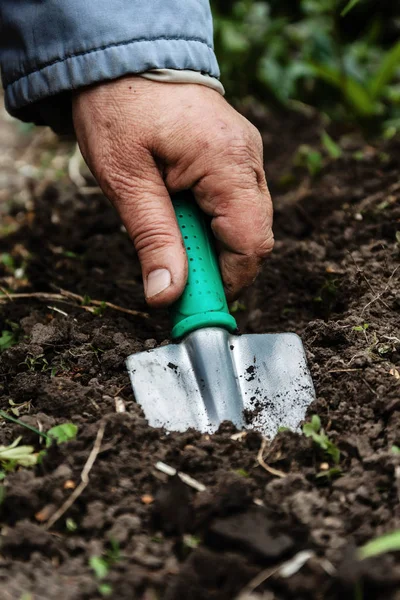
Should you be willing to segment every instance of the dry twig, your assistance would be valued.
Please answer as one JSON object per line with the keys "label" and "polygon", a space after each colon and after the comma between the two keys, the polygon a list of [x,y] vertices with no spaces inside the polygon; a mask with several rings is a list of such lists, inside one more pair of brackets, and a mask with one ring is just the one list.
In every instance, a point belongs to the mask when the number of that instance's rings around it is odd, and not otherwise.
{"label": "dry twig", "polygon": [[363,314],[367,307],[379,300],[383,303],[385,307],[390,308],[382,299],[382,297],[388,290],[390,286],[390,284],[393,278],[399,267],[400,266],[397,266],[392,273],[389,278],[387,284],[382,292],[381,292],[365,305],[361,312],[361,314]]}
{"label": "dry twig", "polygon": [[257,461],[259,465],[272,475],[282,478],[283,478],[287,476],[287,474],[282,471],[279,470],[269,466],[264,460],[263,455],[268,442],[265,438],[263,438],[257,457]]}
{"label": "dry twig", "polygon": [[105,422],[102,422],[99,427],[93,447],[85,464],[81,474],[81,482],[63,504],[49,519],[45,526],[46,530],[50,529],[65,513],[73,504],[82,493],[89,483],[89,474],[93,466],[100,451],[105,429]]}
{"label": "dry twig", "polygon": [[0,303],[3,303],[19,299],[33,299],[42,300],[46,302],[59,302],[71,305],[71,303],[66,300],[72,300],[81,304],[73,304],[73,306],[78,307],[92,313],[97,309],[94,307],[106,307],[116,311],[134,316],[138,316],[145,319],[149,318],[149,314],[144,312],[125,308],[106,301],[94,300],[90,299],[90,304],[94,306],[87,306],[82,303],[85,301],[84,297],[66,290],[61,289],[59,293],[36,292],[28,293],[4,293],[4,297],[0,296]]}
{"label": "dry twig", "polygon": [[184,473],[178,471],[174,468],[160,461],[155,464],[156,469],[167,475],[172,476],[178,475],[182,482],[191,487],[201,492],[206,490],[206,486],[188,475]]}

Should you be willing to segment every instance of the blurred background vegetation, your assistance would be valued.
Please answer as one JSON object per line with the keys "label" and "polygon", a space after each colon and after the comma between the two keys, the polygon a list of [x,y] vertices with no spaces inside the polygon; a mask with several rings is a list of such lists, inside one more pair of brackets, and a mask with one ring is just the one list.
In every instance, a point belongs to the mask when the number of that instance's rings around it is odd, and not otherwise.
{"label": "blurred background vegetation", "polygon": [[232,101],[252,96],[270,105],[293,108],[302,104],[311,105],[326,113],[332,120],[346,123],[356,122],[373,131],[379,131],[386,137],[392,137],[400,128],[400,3],[392,0],[211,0],[214,16],[216,49],[227,94]]}

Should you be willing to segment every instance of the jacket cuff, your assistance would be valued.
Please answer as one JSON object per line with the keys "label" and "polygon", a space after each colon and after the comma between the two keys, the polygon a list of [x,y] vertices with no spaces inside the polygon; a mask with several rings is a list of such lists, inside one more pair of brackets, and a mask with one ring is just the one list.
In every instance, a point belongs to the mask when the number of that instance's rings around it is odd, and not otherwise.
{"label": "jacket cuff", "polygon": [[[138,74],[157,69],[191,70],[210,75],[217,78],[220,72],[213,49],[206,42],[195,39],[183,39],[159,38],[150,40],[135,40],[114,44],[65,57],[40,66],[40,68],[5,84],[5,101],[7,110],[14,116],[25,121],[32,121],[38,124],[47,124],[60,133],[69,132],[72,127],[70,91],[84,86],[118,78],[130,74]],[[50,96],[61,95],[56,103]]]}
{"label": "jacket cuff", "polygon": [[200,84],[216,91],[223,96],[225,95],[225,90],[221,82],[216,78],[206,74],[191,70],[159,69],[153,70],[142,73],[138,76],[157,82],[173,83]]}

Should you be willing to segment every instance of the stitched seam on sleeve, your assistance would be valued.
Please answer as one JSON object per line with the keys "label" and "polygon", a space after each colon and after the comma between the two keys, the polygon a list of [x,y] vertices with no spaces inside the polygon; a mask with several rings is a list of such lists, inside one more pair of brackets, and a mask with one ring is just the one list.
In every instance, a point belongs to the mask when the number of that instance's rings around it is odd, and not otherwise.
{"label": "stitched seam on sleeve", "polygon": [[15,79],[8,80],[5,77],[4,86],[7,87],[16,83],[20,80],[34,73],[38,73],[46,68],[58,63],[61,63],[71,58],[78,57],[104,50],[137,43],[160,41],[178,41],[195,42],[204,45],[211,50],[214,51],[213,47],[204,40],[196,38],[190,38],[175,36],[160,36],[162,37],[146,38],[138,38],[126,41],[112,43],[94,48],[86,51],[68,54],[61,58],[56,59],[43,64],[32,70],[21,75]]}

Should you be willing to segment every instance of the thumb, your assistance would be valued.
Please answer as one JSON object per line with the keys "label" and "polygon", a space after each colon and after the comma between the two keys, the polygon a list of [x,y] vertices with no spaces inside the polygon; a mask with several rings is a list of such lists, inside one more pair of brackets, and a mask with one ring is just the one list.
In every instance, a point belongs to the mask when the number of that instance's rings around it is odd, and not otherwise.
{"label": "thumb", "polygon": [[147,165],[147,173],[140,172],[140,176],[124,176],[123,185],[113,186],[113,193],[108,192],[135,246],[141,265],[145,295],[148,304],[154,307],[166,306],[177,300],[184,290],[187,278],[187,260],[183,242],[169,194],[155,164]]}

